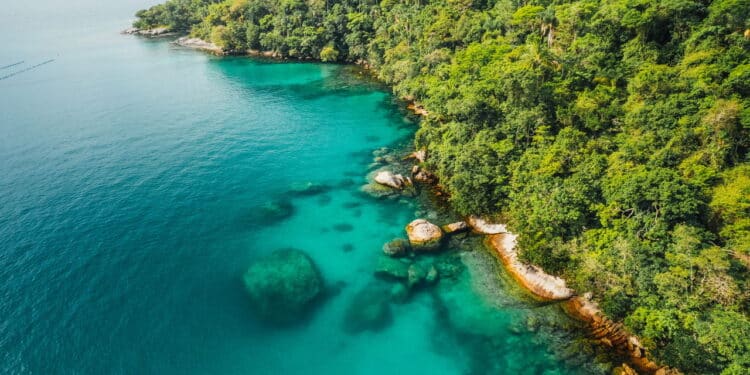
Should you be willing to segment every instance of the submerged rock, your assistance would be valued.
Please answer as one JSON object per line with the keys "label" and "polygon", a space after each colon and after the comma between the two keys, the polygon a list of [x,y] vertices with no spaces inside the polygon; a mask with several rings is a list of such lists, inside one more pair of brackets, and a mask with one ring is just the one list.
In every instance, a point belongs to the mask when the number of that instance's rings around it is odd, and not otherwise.
{"label": "submerged rock", "polygon": [[287,219],[293,215],[295,211],[294,207],[290,201],[280,199],[267,202],[261,206],[259,212],[258,211],[259,220],[264,222],[273,223]]}
{"label": "submerged rock", "polygon": [[396,303],[403,303],[407,301],[409,297],[409,289],[405,287],[402,283],[397,283],[392,286],[390,292],[391,300]]}
{"label": "submerged rock", "polygon": [[332,197],[328,195],[321,195],[318,199],[318,204],[322,206],[328,205],[332,201]]}
{"label": "submerged rock", "polygon": [[397,257],[402,256],[407,254],[410,248],[409,241],[402,238],[396,238],[391,241],[384,244],[382,249],[384,254],[393,257]]}
{"label": "submerged rock", "polygon": [[389,302],[391,298],[391,291],[380,285],[376,284],[370,284],[354,295],[344,314],[344,330],[349,333],[357,333],[365,331],[378,331],[383,329],[390,325],[393,319],[391,309]]}
{"label": "submerged rock", "polygon": [[386,147],[382,147],[378,149],[373,151],[372,152],[372,156],[377,157],[381,157],[386,155],[392,151],[388,148]]}
{"label": "submerged rock", "polygon": [[413,221],[406,226],[406,231],[410,242],[415,251],[431,251],[439,248],[443,237],[443,232],[438,226],[423,219],[418,219]]}
{"label": "submerged rock", "polygon": [[376,183],[368,183],[370,184],[363,185],[360,190],[364,193],[373,197],[377,198],[381,198],[397,196],[399,193],[399,191],[383,185]]}
{"label": "submerged rock", "polygon": [[437,281],[439,276],[439,272],[435,266],[436,265],[432,265],[428,271],[425,277],[425,281],[429,284],[433,284]]}
{"label": "submerged rock", "polygon": [[349,232],[353,230],[354,229],[353,225],[346,223],[338,223],[340,224],[335,224],[333,227],[334,230],[340,232]]}
{"label": "submerged rock", "polygon": [[424,281],[426,276],[426,272],[417,264],[413,264],[408,267],[407,273],[407,284],[409,288],[413,288],[420,284]]}
{"label": "submerged rock", "polygon": [[322,293],[324,287],[322,278],[318,269],[311,259],[305,252],[295,249],[282,249],[277,250],[253,263],[244,274],[243,279],[245,287],[256,315],[264,321],[279,325],[287,325],[299,321]]}
{"label": "submerged rock", "polygon": [[396,259],[385,256],[381,256],[378,260],[374,273],[375,276],[383,279],[398,280],[404,280],[408,279],[409,272],[408,272],[411,262],[407,259]]}
{"label": "submerged rock", "polygon": [[303,183],[296,183],[291,185],[288,193],[294,196],[311,196],[321,194],[326,192],[330,190],[329,186],[323,184],[311,182],[307,182]]}

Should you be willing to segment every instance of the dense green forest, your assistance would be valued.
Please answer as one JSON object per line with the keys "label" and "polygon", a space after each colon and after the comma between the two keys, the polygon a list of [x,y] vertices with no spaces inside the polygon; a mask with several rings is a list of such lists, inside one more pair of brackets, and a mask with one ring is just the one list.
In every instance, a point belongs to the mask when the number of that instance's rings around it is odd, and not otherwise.
{"label": "dense green forest", "polygon": [[429,112],[416,136],[416,147],[429,149],[426,166],[438,175],[441,185],[458,211],[503,217],[518,234],[523,258],[567,279],[579,291],[592,291],[608,315],[625,323],[661,361],[690,373],[750,374],[750,84],[750,0],[555,0],[226,0],[171,0],[137,14],[136,27],[164,26],[208,40],[228,51],[265,50],[293,58],[310,58],[334,62],[365,62],[401,97],[419,101]]}

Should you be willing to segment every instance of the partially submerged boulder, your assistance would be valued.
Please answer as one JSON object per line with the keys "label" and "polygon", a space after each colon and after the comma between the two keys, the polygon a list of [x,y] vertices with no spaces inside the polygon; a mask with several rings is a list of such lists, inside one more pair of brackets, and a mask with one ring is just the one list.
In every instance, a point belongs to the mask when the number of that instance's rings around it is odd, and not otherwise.
{"label": "partially submerged boulder", "polygon": [[461,221],[443,225],[442,230],[447,234],[455,234],[464,232],[468,230],[469,228],[466,222]]}
{"label": "partially submerged boulder", "polygon": [[429,251],[439,249],[443,236],[443,232],[438,226],[423,219],[418,219],[413,221],[406,226],[406,230],[410,243],[415,251]]}
{"label": "partially submerged boulder", "polygon": [[244,284],[254,310],[258,317],[267,322],[279,325],[287,325],[299,321],[323,292],[324,286],[322,278],[318,269],[310,257],[303,251],[295,249],[283,249],[275,251],[253,263],[248,269],[243,277]]}
{"label": "partially submerged boulder", "polygon": [[407,186],[408,182],[409,181],[399,174],[395,174],[390,171],[386,170],[381,170],[376,173],[374,177],[374,181],[382,185],[390,187],[394,189],[400,190]]}

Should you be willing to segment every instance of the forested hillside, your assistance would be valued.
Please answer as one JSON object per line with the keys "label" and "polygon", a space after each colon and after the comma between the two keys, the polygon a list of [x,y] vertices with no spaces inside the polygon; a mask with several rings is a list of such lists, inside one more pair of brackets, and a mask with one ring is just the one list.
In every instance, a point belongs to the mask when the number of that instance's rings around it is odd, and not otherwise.
{"label": "forested hillside", "polygon": [[522,257],[566,278],[577,291],[592,291],[610,317],[623,321],[661,361],[690,373],[750,374],[750,68],[750,0],[592,0],[564,1],[460,0],[227,0],[174,0],[138,13],[137,27],[165,26],[208,40],[229,51],[272,50],[283,56],[345,62],[365,61],[402,97],[419,101],[429,112],[416,136],[416,146],[428,148],[427,168],[434,171],[459,212],[502,216],[519,235]]}

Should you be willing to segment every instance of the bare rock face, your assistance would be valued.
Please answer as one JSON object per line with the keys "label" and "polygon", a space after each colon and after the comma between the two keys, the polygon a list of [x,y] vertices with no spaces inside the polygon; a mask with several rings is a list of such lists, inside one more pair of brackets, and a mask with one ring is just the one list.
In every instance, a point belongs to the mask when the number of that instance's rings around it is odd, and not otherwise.
{"label": "bare rock face", "polygon": [[211,52],[219,54],[223,53],[222,49],[216,45],[198,38],[180,37],[175,43],[183,47],[189,48]]}
{"label": "bare rock face", "polygon": [[493,224],[486,221],[476,216],[468,216],[467,222],[474,232],[481,234],[492,235],[500,234],[508,232],[506,227],[502,224]]}
{"label": "bare rock face", "polygon": [[440,246],[443,236],[443,232],[438,226],[423,219],[418,219],[413,221],[406,226],[406,230],[408,237],[413,249],[416,251],[428,251],[437,250]]}
{"label": "bare rock face", "polygon": [[386,170],[378,171],[373,180],[379,184],[393,188],[399,190],[403,189],[407,185],[407,181],[402,175],[398,174],[393,174],[392,172]]}
{"label": "bare rock face", "polygon": [[442,230],[447,234],[454,234],[463,232],[469,229],[469,228],[466,222],[461,221],[459,222],[452,223],[442,226]]}

